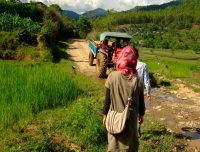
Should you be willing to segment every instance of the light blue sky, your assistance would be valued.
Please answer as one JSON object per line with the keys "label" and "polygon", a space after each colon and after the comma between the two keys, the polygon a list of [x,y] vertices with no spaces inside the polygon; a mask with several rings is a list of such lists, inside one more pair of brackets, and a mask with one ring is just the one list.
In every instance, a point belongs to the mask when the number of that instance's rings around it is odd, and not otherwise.
{"label": "light blue sky", "polygon": [[[105,10],[112,9],[119,11],[128,10],[135,7],[136,6],[143,6],[155,4],[161,4],[172,1],[174,0],[31,0],[34,1],[42,2],[48,6],[52,4],[57,4],[64,10],[68,10],[73,11],[79,14],[81,14],[87,11],[93,10],[97,8],[101,8]],[[30,0],[28,0],[21,0],[21,2],[26,2]]]}

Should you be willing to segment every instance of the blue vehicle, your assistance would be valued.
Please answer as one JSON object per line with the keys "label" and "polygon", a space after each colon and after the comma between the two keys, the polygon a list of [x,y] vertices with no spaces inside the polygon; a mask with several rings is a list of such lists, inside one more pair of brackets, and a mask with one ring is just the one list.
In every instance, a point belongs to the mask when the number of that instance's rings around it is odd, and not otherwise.
{"label": "blue vehicle", "polygon": [[90,51],[89,54],[89,65],[92,66],[93,64],[94,59],[96,59],[96,68],[97,76],[100,78],[105,78],[108,74],[114,70],[115,70],[116,62],[120,52],[125,46],[130,45],[130,41],[132,37],[126,33],[116,32],[103,32],[100,36],[100,43],[97,44],[94,40],[90,39],[89,42],[89,47]]}

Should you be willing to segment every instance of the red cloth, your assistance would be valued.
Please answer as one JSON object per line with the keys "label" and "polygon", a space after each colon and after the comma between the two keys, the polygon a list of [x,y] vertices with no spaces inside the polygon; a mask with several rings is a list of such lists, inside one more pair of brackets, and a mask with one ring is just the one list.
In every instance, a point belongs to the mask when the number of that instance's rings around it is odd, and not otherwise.
{"label": "red cloth", "polygon": [[136,66],[137,64],[137,54],[134,48],[130,46],[127,46],[123,48],[121,52],[117,61],[117,63],[116,68],[118,72],[119,70],[122,74],[126,75],[130,75],[130,79],[132,78],[133,74],[137,74]]}
{"label": "red cloth", "polygon": [[116,62],[116,61],[118,58],[122,50],[122,48],[117,48],[116,51],[116,55],[114,52],[112,58],[112,62]]}

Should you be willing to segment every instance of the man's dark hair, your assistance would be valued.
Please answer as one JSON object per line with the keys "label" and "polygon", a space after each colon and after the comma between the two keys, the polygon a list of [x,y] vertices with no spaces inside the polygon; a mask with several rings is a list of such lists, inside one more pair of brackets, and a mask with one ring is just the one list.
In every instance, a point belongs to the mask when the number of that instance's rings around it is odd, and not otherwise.
{"label": "man's dark hair", "polygon": [[139,53],[137,48],[133,46],[133,47],[136,52],[137,57],[139,57]]}

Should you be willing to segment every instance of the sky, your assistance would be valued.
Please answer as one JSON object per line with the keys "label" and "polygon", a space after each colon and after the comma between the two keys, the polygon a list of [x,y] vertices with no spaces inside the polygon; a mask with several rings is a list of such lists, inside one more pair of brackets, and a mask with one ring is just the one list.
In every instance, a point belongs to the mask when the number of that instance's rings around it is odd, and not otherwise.
{"label": "sky", "polygon": [[[155,4],[161,4],[166,3],[171,1],[173,0],[32,0],[34,2],[42,2],[48,6],[49,6],[52,4],[57,4],[63,9],[61,10],[66,10],[73,11],[79,14],[82,14],[88,11],[93,10],[97,8],[101,8],[105,10],[112,9],[113,9],[119,12],[121,11],[125,11],[133,8],[136,6],[143,6]],[[21,0],[21,2],[29,2],[30,0]]]}

